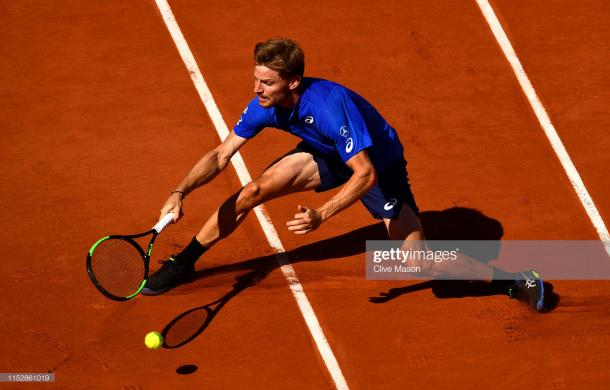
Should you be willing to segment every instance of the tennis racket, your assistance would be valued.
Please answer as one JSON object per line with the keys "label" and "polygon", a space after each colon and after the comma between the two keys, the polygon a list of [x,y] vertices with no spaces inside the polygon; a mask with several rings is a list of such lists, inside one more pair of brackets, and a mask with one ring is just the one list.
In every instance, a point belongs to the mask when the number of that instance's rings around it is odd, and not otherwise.
{"label": "tennis racket", "polygon": [[[146,284],[149,270],[149,260],[156,237],[173,221],[174,213],[168,213],[150,230],[143,233],[132,235],[113,235],[104,237],[94,243],[88,253],[86,262],[88,275],[96,288],[108,298],[118,301],[130,300],[139,294]],[[134,240],[140,238],[151,235],[150,240],[146,251]]]}

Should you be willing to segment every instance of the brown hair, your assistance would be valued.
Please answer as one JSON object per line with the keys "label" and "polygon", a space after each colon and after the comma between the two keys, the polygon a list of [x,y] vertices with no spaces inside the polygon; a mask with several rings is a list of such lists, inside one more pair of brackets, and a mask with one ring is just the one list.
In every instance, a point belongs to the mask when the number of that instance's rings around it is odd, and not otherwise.
{"label": "brown hair", "polygon": [[303,76],[304,72],[304,53],[297,43],[290,39],[286,38],[272,38],[264,42],[260,42],[255,45],[254,52],[254,61],[256,65],[263,65],[278,72],[283,79],[289,79],[295,76]]}

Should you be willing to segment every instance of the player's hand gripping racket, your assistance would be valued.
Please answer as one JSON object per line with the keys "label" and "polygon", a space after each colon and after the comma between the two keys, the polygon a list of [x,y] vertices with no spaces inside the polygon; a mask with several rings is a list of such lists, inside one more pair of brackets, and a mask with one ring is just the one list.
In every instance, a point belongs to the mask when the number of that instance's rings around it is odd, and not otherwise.
{"label": "player's hand gripping racket", "polygon": [[[169,212],[149,231],[133,235],[114,235],[103,237],[92,246],[88,253],[86,262],[88,274],[92,282],[99,291],[109,298],[118,301],[125,301],[137,296],[146,285],[148,274],[150,257],[155,239],[173,220],[174,214]],[[134,239],[152,235],[146,252]]]}

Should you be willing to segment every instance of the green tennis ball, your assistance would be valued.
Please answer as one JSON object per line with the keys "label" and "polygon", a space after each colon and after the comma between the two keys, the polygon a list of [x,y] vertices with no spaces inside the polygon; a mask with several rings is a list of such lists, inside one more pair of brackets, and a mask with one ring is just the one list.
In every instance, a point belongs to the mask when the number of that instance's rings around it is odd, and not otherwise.
{"label": "green tennis ball", "polygon": [[163,346],[164,340],[163,336],[158,332],[150,332],[146,335],[145,340],[145,344],[147,348],[152,349],[157,349]]}

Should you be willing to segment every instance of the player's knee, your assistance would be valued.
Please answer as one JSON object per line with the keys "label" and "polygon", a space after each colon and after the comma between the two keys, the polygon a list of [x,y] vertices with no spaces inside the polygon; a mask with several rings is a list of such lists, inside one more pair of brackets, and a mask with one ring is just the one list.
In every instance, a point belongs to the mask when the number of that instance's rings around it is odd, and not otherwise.
{"label": "player's knee", "polygon": [[261,201],[262,197],[262,188],[261,184],[257,181],[253,181],[245,185],[241,192],[240,197],[240,201],[245,205],[253,207],[257,205]]}

